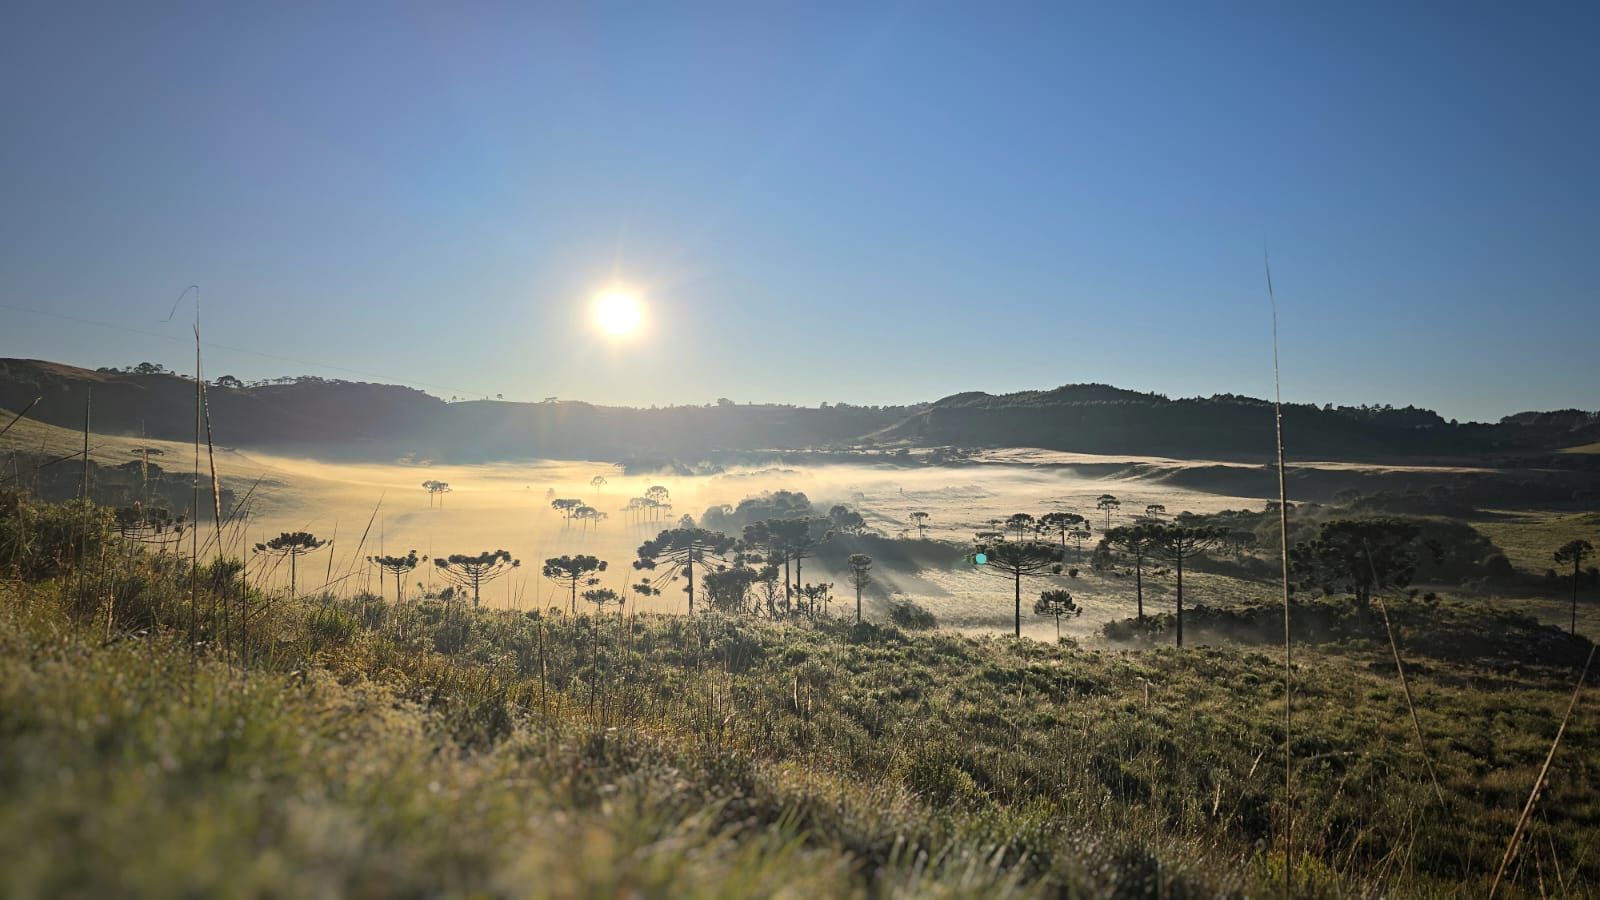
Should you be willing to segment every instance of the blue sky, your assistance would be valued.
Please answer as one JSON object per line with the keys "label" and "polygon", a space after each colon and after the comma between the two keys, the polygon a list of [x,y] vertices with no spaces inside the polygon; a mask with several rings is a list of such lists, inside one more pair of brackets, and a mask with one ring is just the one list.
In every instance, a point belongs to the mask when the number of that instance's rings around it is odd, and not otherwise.
{"label": "blue sky", "polygon": [[[1599,406],[1600,161],[1600,8],[1590,4],[727,4],[199,4],[41,4],[8,8],[0,53],[0,353],[92,366],[192,360],[188,323],[161,322],[186,284],[202,285],[209,376],[307,374],[415,383],[443,395],[570,398],[637,405],[737,401],[894,403],[1094,381],[1179,395],[1271,394],[1270,322],[1260,257],[1269,245],[1280,306],[1286,400],[1430,405],[1449,417],[1491,419],[1520,409]],[[630,342],[604,338],[587,321],[589,299],[614,283],[640,293],[648,327]]]}

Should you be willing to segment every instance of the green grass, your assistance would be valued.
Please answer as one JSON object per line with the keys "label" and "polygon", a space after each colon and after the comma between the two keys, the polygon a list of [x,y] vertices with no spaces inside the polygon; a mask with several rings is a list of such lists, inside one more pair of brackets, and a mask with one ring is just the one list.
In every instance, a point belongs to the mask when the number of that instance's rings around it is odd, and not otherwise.
{"label": "green grass", "polygon": [[1534,575],[1541,575],[1556,566],[1552,560],[1554,551],[1571,540],[1586,539],[1600,547],[1600,512],[1518,511],[1491,511],[1490,517],[1473,523],[1474,527],[1491,539],[1517,568]]}
{"label": "green grass", "polygon": [[[247,593],[257,615],[247,646],[223,641],[220,609],[199,617],[203,651],[190,663],[184,568],[113,545],[86,571],[47,567],[49,524],[72,516],[35,510],[28,541],[1,541],[0,640],[0,893],[10,896],[195,895],[252,896],[1257,896],[1274,892],[1282,867],[1282,658],[1247,647],[1118,651],[861,626],[671,617],[548,618],[420,604],[403,615],[375,598],[318,598],[297,606]],[[1570,640],[1516,616],[1453,601],[1395,607],[1424,737],[1447,801],[1436,802],[1386,645],[1364,636],[1296,651],[1296,874],[1304,897],[1482,895],[1564,709],[1576,672],[1529,648]],[[1600,757],[1589,752],[1600,733],[1590,699],[1570,724],[1507,896],[1600,891]]]}

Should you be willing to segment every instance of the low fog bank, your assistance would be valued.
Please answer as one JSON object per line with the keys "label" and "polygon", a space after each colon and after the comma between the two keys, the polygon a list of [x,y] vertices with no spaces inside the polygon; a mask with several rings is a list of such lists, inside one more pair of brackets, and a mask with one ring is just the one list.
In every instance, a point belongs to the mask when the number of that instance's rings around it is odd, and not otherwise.
{"label": "low fog bank", "polygon": [[[1210,494],[1132,479],[1086,478],[1067,468],[1012,465],[901,468],[844,464],[733,467],[708,475],[628,474],[612,463],[553,461],[463,466],[346,463],[233,453],[227,460],[228,480],[240,496],[250,495],[248,524],[236,541],[246,547],[285,531],[308,531],[334,542],[331,549],[300,561],[301,590],[332,580],[340,588],[378,589],[375,571],[363,559],[372,554],[403,554],[411,549],[431,557],[505,549],[523,563],[517,571],[486,589],[484,603],[529,610],[564,604],[562,589],[539,576],[544,558],[587,553],[609,562],[600,584],[621,591],[640,579],[632,566],[640,544],[686,516],[737,536],[744,523],[738,514],[741,501],[786,492],[803,494],[818,517],[841,503],[863,516],[867,536],[840,535],[804,564],[802,580],[834,583],[835,612],[855,604],[844,561],[851,552],[867,552],[877,560],[863,603],[869,617],[882,619],[891,600],[911,600],[931,610],[945,626],[978,630],[1011,628],[1010,583],[976,570],[964,560],[974,533],[1015,512],[1073,511],[1091,517],[1097,536],[1106,519],[1094,506],[1100,494],[1115,493],[1124,504],[1113,525],[1154,503],[1197,512],[1262,505],[1258,499]],[[1086,614],[1063,624],[1063,634],[1089,635],[1103,622],[1128,616],[1131,602],[1063,576],[1040,580],[1033,590],[1062,585],[1079,593]],[[683,591],[670,586],[663,595],[638,601],[640,610],[684,611]],[[604,518],[577,520],[552,507],[552,500],[578,499]],[[630,500],[647,496],[652,487],[665,490],[662,506],[630,511]],[[1054,620],[1025,621],[1025,630],[1037,638],[1054,636]],[[429,565],[418,568],[407,585],[442,586]],[[287,583],[285,571],[262,571],[269,581]],[[449,490],[430,494],[422,483],[445,482]],[[912,512],[928,513],[919,534]],[[1069,548],[1068,566],[1087,553]]]}

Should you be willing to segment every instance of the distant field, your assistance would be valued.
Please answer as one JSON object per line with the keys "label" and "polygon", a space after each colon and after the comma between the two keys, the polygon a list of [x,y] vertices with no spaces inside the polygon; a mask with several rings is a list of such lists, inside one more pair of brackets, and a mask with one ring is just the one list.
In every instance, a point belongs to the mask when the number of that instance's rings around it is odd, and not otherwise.
{"label": "distant field", "polygon": [[1508,559],[1518,568],[1533,574],[1541,574],[1554,567],[1552,556],[1556,549],[1573,539],[1584,539],[1600,544],[1600,513],[1593,512],[1583,513],[1532,511],[1490,511],[1494,518],[1484,521],[1476,521],[1472,524],[1504,551]]}
{"label": "distant field", "polygon": [[1560,452],[1572,454],[1600,454],[1600,442],[1597,442],[1589,444],[1568,448]]}

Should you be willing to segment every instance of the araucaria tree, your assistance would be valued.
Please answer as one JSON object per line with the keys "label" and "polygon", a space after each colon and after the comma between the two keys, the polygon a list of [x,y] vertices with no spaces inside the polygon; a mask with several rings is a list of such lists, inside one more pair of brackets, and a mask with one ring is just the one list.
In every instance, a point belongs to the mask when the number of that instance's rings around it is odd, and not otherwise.
{"label": "araucaria tree", "polygon": [[1077,606],[1070,592],[1064,589],[1042,591],[1034,608],[1035,614],[1052,616],[1055,620],[1057,641],[1060,642],[1060,622],[1062,618],[1078,616],[1082,613],[1081,607]]}
{"label": "araucaria tree", "polygon": [[447,482],[436,480],[431,480],[422,483],[422,487],[426,490],[429,496],[430,508],[434,505],[434,499],[437,494],[438,502],[442,508],[443,502],[443,494],[451,491],[451,487]]}
{"label": "araucaria tree", "polygon": [[1108,553],[1120,551],[1131,559],[1136,578],[1136,603],[1138,620],[1142,624],[1144,620],[1142,600],[1142,571],[1144,563],[1154,548],[1152,526],[1144,524],[1130,526],[1119,526],[1108,531],[1101,539],[1100,549]]}
{"label": "araucaria tree", "polygon": [[397,591],[396,600],[397,607],[403,602],[403,576],[416,568],[420,562],[426,561],[427,557],[419,557],[416,550],[412,550],[405,556],[368,556],[367,561],[379,567],[382,572],[395,577]]}
{"label": "araucaria tree", "polygon": [[590,480],[590,485],[599,493],[604,486],[608,483],[607,479],[602,475],[596,475]]}
{"label": "araucaria tree", "polygon": [[1591,543],[1582,539],[1572,541],[1559,548],[1553,555],[1554,562],[1559,565],[1572,564],[1572,574],[1571,634],[1576,635],[1576,616],[1579,580],[1582,563],[1596,552]]}
{"label": "araucaria tree", "polygon": [[1215,527],[1184,524],[1180,515],[1178,523],[1153,523],[1145,526],[1153,554],[1174,564],[1176,571],[1176,645],[1181,648],[1183,644],[1183,572],[1185,563],[1203,554],[1222,539],[1223,531]]}
{"label": "araucaria tree", "polygon": [[1327,593],[1346,593],[1353,596],[1358,611],[1365,615],[1373,592],[1407,588],[1416,572],[1423,547],[1418,540],[1420,529],[1413,523],[1396,519],[1379,518],[1359,520],[1336,520],[1324,523],[1316,539],[1298,544],[1290,552],[1290,570],[1300,588],[1319,588]]}
{"label": "araucaria tree", "polygon": [[1040,528],[1046,532],[1055,532],[1059,534],[1061,548],[1065,551],[1068,534],[1086,524],[1087,520],[1081,515],[1069,512],[1053,512],[1041,516],[1038,521]]}
{"label": "araucaria tree", "polygon": [[506,550],[497,550],[476,555],[454,554],[446,558],[437,558],[433,560],[442,577],[463,589],[471,589],[475,608],[481,602],[481,586],[499,578],[520,566],[520,561],[513,558]]}
{"label": "araucaria tree", "polygon": [[1021,608],[1021,585],[1023,577],[1037,577],[1061,572],[1063,551],[1053,544],[1033,541],[1025,542],[1000,541],[978,544],[972,558],[985,572],[1013,580],[1015,605],[1015,635],[1020,638]]}
{"label": "araucaria tree", "polygon": [[1113,511],[1120,509],[1121,503],[1115,496],[1108,493],[1100,496],[1096,502],[1096,509],[1106,512],[1106,523],[1105,528],[1109,530],[1111,515]]}
{"label": "araucaria tree", "polygon": [[573,517],[575,511],[585,505],[581,499],[573,498],[558,498],[553,500],[549,503],[553,509],[562,514],[565,520],[569,523]]}
{"label": "araucaria tree", "polygon": [[575,615],[577,611],[578,588],[580,584],[592,585],[596,582],[590,576],[606,570],[608,563],[591,555],[581,555],[575,556],[565,555],[560,557],[550,558],[545,561],[542,571],[543,576],[555,583],[569,589],[571,598],[570,612]]}
{"label": "araucaria tree", "polygon": [[813,519],[807,518],[769,520],[768,526],[778,537],[788,556],[794,565],[794,586],[797,592],[803,583],[803,560],[814,556],[817,549],[829,537],[828,533],[818,536]]}
{"label": "araucaria tree", "polygon": [[1037,520],[1029,513],[1014,513],[1006,519],[1006,530],[1016,532],[1016,538],[1019,542],[1024,539],[1027,531],[1035,529]]}
{"label": "araucaria tree", "polygon": [[925,534],[926,524],[930,517],[929,513],[922,511],[915,511],[909,514],[911,519],[917,529],[919,538]]}
{"label": "araucaria tree", "polygon": [[1154,503],[1147,505],[1145,509],[1145,516],[1154,519],[1161,519],[1166,515],[1167,509],[1164,504]]}
{"label": "araucaria tree", "polygon": [[634,569],[652,571],[663,570],[650,585],[650,593],[659,594],[663,585],[683,574],[687,576],[688,609],[692,616],[694,608],[694,570],[696,564],[716,563],[726,564],[728,555],[734,548],[736,541],[727,535],[699,528],[677,528],[662,531],[655,539],[647,541],[638,548],[638,559],[633,562]]}
{"label": "araucaria tree", "polygon": [[856,623],[860,624],[862,620],[862,592],[871,582],[870,570],[873,563],[872,557],[866,554],[856,553],[849,556],[848,561],[851,571],[849,577],[850,582],[855,589],[856,597]]}
{"label": "araucaria tree", "polygon": [[297,562],[298,558],[327,546],[327,541],[317,539],[313,534],[306,532],[286,532],[264,543],[256,543],[255,548],[256,552],[269,552],[289,559],[291,570],[290,596],[294,597],[297,592]]}

